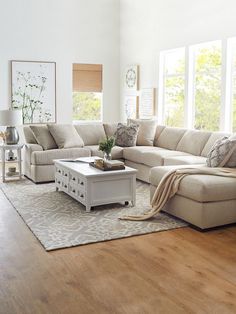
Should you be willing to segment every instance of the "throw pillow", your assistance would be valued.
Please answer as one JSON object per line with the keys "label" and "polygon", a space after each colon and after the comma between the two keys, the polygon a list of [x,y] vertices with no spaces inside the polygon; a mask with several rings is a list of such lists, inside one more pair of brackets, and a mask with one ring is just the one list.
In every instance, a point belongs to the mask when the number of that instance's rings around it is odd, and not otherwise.
{"label": "throw pillow", "polygon": [[23,129],[25,139],[26,143],[31,144],[38,144],[38,143],[32,131],[29,126],[24,126]]}
{"label": "throw pillow", "polygon": [[106,137],[105,131],[102,123],[91,123],[89,124],[75,124],[74,126],[76,130],[82,139],[84,143],[84,145],[98,145],[100,141],[105,139]]}
{"label": "throw pillow", "polygon": [[107,137],[115,136],[115,135],[117,128],[118,123],[105,123],[103,124],[105,132]]}
{"label": "throw pillow", "polygon": [[156,131],[156,127],[157,125],[155,120],[149,120],[133,119],[129,119],[128,122],[130,124],[135,124],[139,125],[139,128],[137,140],[137,145],[142,146],[153,146]]}
{"label": "throw pillow", "polygon": [[58,148],[56,143],[54,139],[49,131],[47,126],[46,125],[38,126],[33,126],[33,125],[29,127],[33,133],[34,137],[35,137],[38,144],[42,146],[44,150],[47,150],[54,149]]}
{"label": "throw pillow", "polygon": [[117,128],[115,135],[116,141],[116,145],[123,147],[129,147],[136,146],[136,143],[138,134],[139,126],[136,124],[132,124],[128,126],[121,123],[118,123]]}
{"label": "throw pillow", "polygon": [[48,128],[56,143],[59,148],[66,148],[81,147],[85,146],[83,141],[76,130],[75,129],[73,125],[65,125],[61,124],[63,125],[48,125]]}
{"label": "throw pillow", "polygon": [[[228,161],[226,162],[225,167],[228,167],[232,168],[236,167],[236,146],[235,144],[235,148],[232,153]],[[236,133],[235,133],[231,136],[230,136],[229,140],[232,141],[236,141]]]}
{"label": "throw pillow", "polygon": [[207,160],[206,162],[208,167],[232,167],[236,166],[236,159],[235,161],[234,159],[235,163],[231,159],[233,156],[236,149],[236,138],[229,138],[227,136],[217,140],[210,151],[207,156]]}

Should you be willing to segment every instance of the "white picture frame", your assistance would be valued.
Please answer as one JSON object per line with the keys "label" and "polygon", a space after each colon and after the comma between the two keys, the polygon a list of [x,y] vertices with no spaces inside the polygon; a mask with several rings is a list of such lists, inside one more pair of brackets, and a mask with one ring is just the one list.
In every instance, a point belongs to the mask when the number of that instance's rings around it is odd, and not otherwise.
{"label": "white picture frame", "polygon": [[125,115],[126,119],[136,119],[138,115],[138,105],[139,99],[137,95],[125,95],[124,100]]}
{"label": "white picture frame", "polygon": [[11,103],[12,109],[21,109],[22,111],[23,124],[56,123],[56,62],[38,61],[23,61],[11,60]]}
{"label": "white picture frame", "polygon": [[140,119],[152,119],[155,115],[155,102],[156,96],[155,98],[156,90],[155,88],[142,88],[140,92],[140,101],[139,105],[138,114]]}
{"label": "white picture frame", "polygon": [[130,65],[125,68],[124,86],[126,91],[137,91],[139,87],[139,66],[137,65]]}

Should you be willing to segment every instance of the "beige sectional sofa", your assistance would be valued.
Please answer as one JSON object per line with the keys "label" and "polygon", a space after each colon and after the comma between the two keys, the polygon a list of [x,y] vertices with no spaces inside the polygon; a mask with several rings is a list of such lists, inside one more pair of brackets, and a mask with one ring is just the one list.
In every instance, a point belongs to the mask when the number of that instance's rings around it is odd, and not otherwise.
{"label": "beige sectional sofa", "polygon": [[[114,147],[112,151],[112,159],[124,159],[126,165],[138,169],[137,178],[146,182],[151,183],[151,196],[164,174],[172,167],[195,165],[205,165],[207,155],[216,140],[226,135],[225,133],[199,131],[168,127],[157,125],[153,145],[154,146]],[[164,210],[169,213],[185,220],[203,229],[225,224],[236,222],[236,179],[201,175],[194,175],[185,178],[181,184],[179,192],[171,200],[167,205]],[[75,148],[44,150],[37,142],[28,126],[24,127],[26,145],[24,163],[25,175],[35,182],[54,181],[54,169],[53,160],[63,158],[76,158],[82,156],[102,156],[102,154],[98,149],[99,140],[107,136],[113,135],[118,124],[82,124],[74,126],[85,144],[83,147]]]}

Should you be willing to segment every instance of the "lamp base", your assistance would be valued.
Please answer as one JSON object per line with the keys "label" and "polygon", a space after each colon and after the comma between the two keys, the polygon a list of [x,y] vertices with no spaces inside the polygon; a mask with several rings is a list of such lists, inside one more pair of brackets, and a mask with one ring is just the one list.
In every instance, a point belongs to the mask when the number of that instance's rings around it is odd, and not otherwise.
{"label": "lamp base", "polygon": [[15,127],[9,126],[6,129],[7,134],[6,137],[6,141],[5,141],[7,145],[13,145],[18,144],[19,140],[19,134]]}

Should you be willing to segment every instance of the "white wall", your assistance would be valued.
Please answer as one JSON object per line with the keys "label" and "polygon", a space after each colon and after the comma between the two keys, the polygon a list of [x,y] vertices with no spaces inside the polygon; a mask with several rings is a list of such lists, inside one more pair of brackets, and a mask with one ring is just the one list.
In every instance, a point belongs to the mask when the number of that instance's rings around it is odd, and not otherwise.
{"label": "white wall", "polygon": [[57,61],[57,122],[62,123],[68,123],[72,121],[72,63],[94,63],[103,64],[103,98],[104,104],[103,121],[118,121],[120,112],[119,100],[119,0],[0,0],[0,109],[6,109],[10,104],[9,60],[28,60]]}
{"label": "white wall", "polygon": [[[127,64],[140,64],[140,87],[158,87],[158,68],[159,52],[162,50],[175,48],[202,42],[226,38],[236,36],[235,20],[236,12],[236,0],[199,0],[195,1],[187,0],[120,0],[120,47],[121,69],[121,104],[123,97],[123,92],[124,69]],[[124,111],[121,105],[121,113],[123,119]]]}

